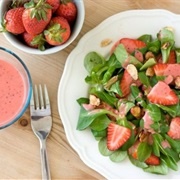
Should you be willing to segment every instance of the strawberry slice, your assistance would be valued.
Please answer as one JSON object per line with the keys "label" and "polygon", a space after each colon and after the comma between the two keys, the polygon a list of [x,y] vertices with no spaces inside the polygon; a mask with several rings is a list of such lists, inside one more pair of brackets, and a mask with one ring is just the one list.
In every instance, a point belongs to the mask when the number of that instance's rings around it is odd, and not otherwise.
{"label": "strawberry slice", "polygon": [[120,88],[122,92],[122,95],[123,97],[129,94],[130,92],[130,85],[132,84],[133,80],[132,76],[129,74],[127,70],[124,70],[124,72],[122,78],[120,82]]}
{"label": "strawberry slice", "polygon": [[149,165],[153,165],[156,166],[160,164],[160,158],[152,154],[151,155],[148,159],[146,159],[145,163]]}
{"label": "strawberry slice", "polygon": [[145,61],[144,60],[143,53],[141,51],[137,50],[136,49],[134,54],[135,58],[141,62]]}
{"label": "strawberry slice", "polygon": [[140,86],[142,83],[138,80],[140,79],[134,80],[133,78],[129,73],[127,69],[125,69],[122,77],[120,83],[120,88],[122,92],[122,97],[123,97],[127,96],[130,92],[130,87],[133,83],[137,85],[138,86]]}
{"label": "strawberry slice", "polygon": [[166,76],[170,75],[174,77],[172,78],[175,78],[179,76],[180,76],[180,64],[163,64],[159,63],[153,66],[154,71],[157,76]]}
{"label": "strawberry slice", "polygon": [[163,76],[166,69],[167,69],[168,65],[169,64],[163,64],[159,63],[155,65],[154,64],[153,68],[156,76]]}
{"label": "strawberry slice", "polygon": [[131,131],[130,129],[123,126],[117,125],[119,124],[111,123],[108,125],[107,140],[107,146],[109,150],[114,151],[121,147],[130,137],[131,135]]}
{"label": "strawberry slice", "polygon": [[173,139],[180,139],[180,117],[176,117],[172,119],[170,124],[170,128],[167,134]]}
{"label": "strawberry slice", "polygon": [[151,134],[155,133],[154,129],[150,126],[154,123],[153,120],[149,114],[149,113],[146,109],[144,116],[142,118],[144,126],[144,129],[148,132],[153,133]]}
{"label": "strawberry slice", "polygon": [[175,93],[165,82],[161,81],[159,81],[151,90],[149,94],[147,96],[148,100],[152,103],[163,105],[172,105],[177,104],[179,100],[177,95]]}
{"label": "strawberry slice", "polygon": [[[167,63],[168,64],[175,64],[176,62],[176,54],[174,50],[172,50],[172,52],[171,50],[168,58]],[[162,55],[161,55],[157,58],[159,63],[162,63]]]}
{"label": "strawberry slice", "polygon": [[132,53],[137,49],[140,49],[146,47],[146,45],[143,41],[135,39],[125,38],[124,38],[120,40],[120,43],[124,45],[127,51],[127,52]]}
{"label": "strawberry slice", "polygon": [[129,38],[123,38],[121,39],[114,44],[111,50],[111,52],[115,52],[114,51],[119,44],[123,44],[128,53],[130,53],[130,54],[134,52],[135,50],[140,49],[146,47],[146,45],[143,41],[135,39]]}
{"label": "strawberry slice", "polygon": [[169,57],[167,61],[168,64],[175,64],[176,62],[176,54],[174,50],[173,49],[170,53]]}

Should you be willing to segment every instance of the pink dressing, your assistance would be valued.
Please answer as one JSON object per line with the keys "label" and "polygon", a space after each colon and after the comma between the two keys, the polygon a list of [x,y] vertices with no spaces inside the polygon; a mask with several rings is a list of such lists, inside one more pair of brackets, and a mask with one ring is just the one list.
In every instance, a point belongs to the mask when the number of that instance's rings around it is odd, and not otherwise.
{"label": "pink dressing", "polygon": [[11,121],[13,120],[13,119],[19,112],[22,108],[24,104],[25,100],[26,91],[26,87],[24,83],[24,81],[21,75],[15,67],[9,63],[5,61],[0,59],[0,126],[6,125],[7,124]]}

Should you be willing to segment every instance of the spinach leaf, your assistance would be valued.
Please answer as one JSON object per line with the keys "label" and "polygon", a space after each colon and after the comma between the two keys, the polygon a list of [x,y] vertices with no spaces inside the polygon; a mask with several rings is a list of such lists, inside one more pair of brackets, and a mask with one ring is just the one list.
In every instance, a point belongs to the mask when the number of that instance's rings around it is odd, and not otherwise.
{"label": "spinach leaf", "polygon": [[150,116],[154,122],[159,122],[162,118],[161,111],[159,107],[157,105],[153,104],[148,104],[147,107],[148,111]]}
{"label": "spinach leaf", "polygon": [[166,139],[174,150],[178,153],[180,153],[180,140],[175,140],[171,138],[167,135],[165,133],[165,137]]}
{"label": "spinach leaf", "polygon": [[178,170],[178,168],[177,164],[174,160],[174,159],[168,156],[162,155],[161,156],[161,160],[170,168],[176,171]]}
{"label": "spinach leaf", "polygon": [[85,103],[88,104],[89,103],[89,99],[87,98],[82,97],[82,98],[77,99],[78,104],[81,105]]}
{"label": "spinach leaf", "polygon": [[104,156],[109,156],[115,151],[110,151],[107,147],[107,139],[106,138],[102,138],[99,142],[98,144],[99,152]]}
{"label": "spinach leaf", "polygon": [[117,98],[112,96],[108,93],[104,91],[92,91],[94,92],[91,92],[103,101],[109,104],[110,106],[115,107],[116,107],[118,100]]}
{"label": "spinach leaf", "polygon": [[144,63],[140,69],[140,71],[146,70],[148,68],[156,64],[156,60],[153,58],[148,59],[145,63]]}
{"label": "spinach leaf", "polygon": [[179,115],[179,103],[176,105],[166,106],[160,105],[156,105],[158,106],[163,110],[169,114],[170,116],[175,117]]}
{"label": "spinach leaf", "polygon": [[134,165],[140,168],[147,168],[148,166],[146,163],[142,162],[138,161],[140,160],[135,159],[131,156],[129,154],[129,159],[133,165]]}
{"label": "spinach leaf", "polygon": [[118,81],[113,84],[111,86],[109,90],[111,92],[113,92],[121,96],[122,96],[122,92],[119,85],[119,81]]}
{"label": "spinach leaf", "polygon": [[149,167],[142,169],[146,172],[157,174],[161,174],[164,175],[168,174],[168,168],[166,164],[164,163],[162,163],[158,166],[147,166]]}
{"label": "spinach leaf", "polygon": [[86,111],[83,107],[81,107],[78,121],[77,125],[76,129],[77,127],[77,130],[83,130],[90,126],[91,123],[97,118],[102,115],[110,113],[109,111],[102,109],[95,109],[90,111]]}
{"label": "spinach leaf", "polygon": [[159,53],[161,48],[161,44],[159,40],[160,39],[157,39],[153,40],[151,42],[147,43],[148,52],[149,51],[150,51],[155,54],[158,54]]}
{"label": "spinach leaf", "polygon": [[152,41],[152,35],[146,34],[145,34],[141,36],[137,39],[140,40],[146,43],[147,44]]}
{"label": "spinach leaf", "polygon": [[111,122],[107,116],[103,114],[104,115],[99,116],[90,124],[90,128],[97,131],[101,131],[107,128],[110,122]]}
{"label": "spinach leaf", "polygon": [[107,135],[107,130],[105,129],[101,131],[98,131],[91,129],[91,131],[96,140],[100,140],[102,137],[106,137]]}
{"label": "spinach leaf", "polygon": [[105,60],[103,56],[102,56],[96,52],[91,52],[87,54],[84,59],[84,66],[89,73],[91,73],[92,69],[98,65],[101,65],[105,63]]}
{"label": "spinach leaf", "polygon": [[111,161],[116,162],[120,162],[124,160],[127,156],[127,151],[126,151],[117,150],[113,152],[109,157]]}
{"label": "spinach leaf", "polygon": [[141,142],[138,147],[137,152],[137,156],[139,161],[143,162],[149,157],[150,157],[152,150],[151,146],[146,142]]}
{"label": "spinach leaf", "polygon": [[138,76],[140,81],[141,81],[141,83],[147,87],[150,87],[151,85],[148,77],[146,76],[145,71],[140,71],[142,72],[138,72]]}

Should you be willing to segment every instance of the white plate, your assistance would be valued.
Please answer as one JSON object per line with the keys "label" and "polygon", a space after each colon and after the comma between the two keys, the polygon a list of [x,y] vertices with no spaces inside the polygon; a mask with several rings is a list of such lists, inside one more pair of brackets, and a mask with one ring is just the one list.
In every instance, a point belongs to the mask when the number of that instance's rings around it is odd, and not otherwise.
{"label": "white plate", "polygon": [[108,179],[180,179],[180,173],[175,171],[170,170],[168,175],[156,175],[144,172],[143,170],[132,165],[128,159],[120,163],[111,162],[108,157],[104,157],[99,153],[97,141],[94,138],[89,130],[81,131],[76,130],[79,113],[80,108],[76,100],[81,97],[87,96],[88,87],[84,80],[87,75],[87,73],[83,65],[84,58],[87,53],[91,51],[96,51],[105,56],[107,56],[112,44],[105,47],[100,46],[101,41],[108,38],[112,40],[114,43],[122,37],[129,37],[136,38],[144,34],[152,34],[155,38],[158,31],[165,26],[172,26],[175,30],[176,45],[180,47],[180,15],[177,15],[165,10],[156,9],[158,10],[137,10],[127,11],[111,16],[85,35],[82,38],[75,49],[70,54],[67,59],[64,71],[59,85],[58,94],[58,107],[68,140],[71,145],[77,152],[84,163]]}

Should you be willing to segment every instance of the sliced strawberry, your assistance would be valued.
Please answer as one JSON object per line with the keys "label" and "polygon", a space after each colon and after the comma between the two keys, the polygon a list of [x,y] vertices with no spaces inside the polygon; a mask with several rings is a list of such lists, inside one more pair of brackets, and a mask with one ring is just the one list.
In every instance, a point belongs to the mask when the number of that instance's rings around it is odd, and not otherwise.
{"label": "sliced strawberry", "polygon": [[175,64],[176,62],[176,54],[174,50],[173,49],[170,53],[167,63],[170,64]]}
{"label": "sliced strawberry", "polygon": [[136,49],[134,54],[135,58],[141,62],[143,62],[144,59],[143,54],[141,51],[137,50]]}
{"label": "sliced strawberry", "polygon": [[122,92],[122,95],[123,97],[129,94],[130,92],[130,85],[132,84],[133,80],[133,79],[130,74],[129,74],[127,70],[124,70],[124,72],[122,78],[120,82],[120,88]]}
{"label": "sliced strawberry", "polygon": [[133,77],[129,74],[127,69],[125,69],[122,77],[120,83],[120,88],[122,92],[122,97],[123,97],[127,96],[130,92],[130,86],[133,84],[137,84],[135,85],[140,86],[142,83],[138,80],[140,79],[134,80]]}
{"label": "sliced strawberry", "polygon": [[128,53],[130,53],[130,54],[134,52],[136,51],[134,50],[140,49],[146,47],[146,45],[143,41],[135,39],[127,38],[123,38],[121,39],[114,44],[111,50],[111,52],[115,52],[114,51],[119,44],[123,44]]}
{"label": "sliced strawberry", "polygon": [[173,139],[180,139],[180,117],[176,117],[172,119],[170,124],[170,128],[167,134]]}
{"label": "sliced strawberry", "polygon": [[151,133],[155,133],[154,129],[150,126],[153,124],[153,120],[149,114],[150,113],[146,110],[144,116],[142,117],[143,121],[144,126],[143,124],[145,130]]}
{"label": "sliced strawberry", "polygon": [[[170,52],[169,57],[167,61],[167,64],[175,64],[176,62],[176,55],[174,50],[173,50],[171,51]],[[157,58],[159,63],[162,63],[162,55],[161,55]]]}
{"label": "sliced strawberry", "polygon": [[110,123],[108,127],[107,138],[107,146],[109,150],[114,151],[121,147],[130,137],[131,135],[131,131],[130,129],[119,125],[114,123]]}
{"label": "sliced strawberry", "polygon": [[172,105],[177,104],[179,100],[177,95],[175,93],[165,82],[161,81],[159,81],[151,90],[149,94],[147,96],[148,100],[152,103],[164,105]]}
{"label": "sliced strawberry", "polygon": [[153,68],[156,76],[165,76],[164,82],[167,84],[170,84],[174,82],[175,78],[180,77],[180,65],[178,64],[165,64],[160,63],[156,64]]}
{"label": "sliced strawberry", "polygon": [[160,164],[160,158],[152,154],[151,155],[148,159],[146,159],[145,163],[149,165],[154,165],[155,166]]}
{"label": "sliced strawberry", "polygon": [[165,71],[168,66],[168,64],[165,64],[159,63],[155,65],[154,64],[153,68],[156,75],[157,76],[163,76]]}
{"label": "sliced strawberry", "polygon": [[158,76],[166,76],[170,75],[174,77],[172,78],[175,78],[179,76],[180,76],[180,64],[165,64],[159,63],[153,66],[155,67],[153,67],[155,74]]}

